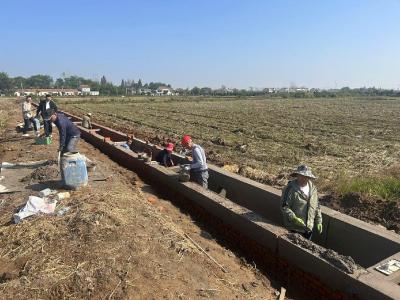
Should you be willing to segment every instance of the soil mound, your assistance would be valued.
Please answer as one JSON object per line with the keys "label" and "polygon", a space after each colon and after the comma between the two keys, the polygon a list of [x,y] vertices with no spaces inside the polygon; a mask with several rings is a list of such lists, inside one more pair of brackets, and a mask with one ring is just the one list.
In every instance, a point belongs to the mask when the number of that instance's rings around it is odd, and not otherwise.
{"label": "soil mound", "polygon": [[55,164],[52,164],[48,165],[42,166],[36,169],[30,174],[26,176],[21,179],[21,182],[30,182],[43,181],[54,180],[59,178],[60,171],[58,166]]}
{"label": "soil mound", "polygon": [[321,204],[322,204],[351,216],[365,221],[383,225],[385,227],[389,230],[394,230],[395,232],[400,234],[400,202],[380,199],[368,197],[359,193],[349,193],[344,195],[337,195],[335,194],[326,196],[321,199]]}

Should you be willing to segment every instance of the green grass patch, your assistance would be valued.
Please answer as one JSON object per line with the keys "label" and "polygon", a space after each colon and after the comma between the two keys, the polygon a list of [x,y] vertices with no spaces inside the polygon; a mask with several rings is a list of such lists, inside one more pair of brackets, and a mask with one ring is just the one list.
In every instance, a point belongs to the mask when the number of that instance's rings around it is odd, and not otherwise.
{"label": "green grass patch", "polygon": [[340,180],[337,188],[339,193],[344,195],[353,192],[357,192],[367,196],[373,197],[377,197],[381,198],[385,200],[392,200],[398,201],[400,198],[400,179],[392,177],[372,178],[350,178]]}

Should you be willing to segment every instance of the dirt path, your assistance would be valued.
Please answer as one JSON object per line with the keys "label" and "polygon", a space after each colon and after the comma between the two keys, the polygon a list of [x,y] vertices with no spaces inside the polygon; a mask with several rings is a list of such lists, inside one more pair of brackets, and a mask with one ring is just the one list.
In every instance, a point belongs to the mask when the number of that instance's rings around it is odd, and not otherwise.
{"label": "dirt path", "polygon": [[[19,193],[0,196],[0,292],[2,299],[80,299],[84,298],[101,299],[195,299],[202,298],[225,299],[276,299],[275,290],[280,288],[279,284],[272,282],[254,267],[218,243],[214,234],[205,231],[203,226],[167,201],[154,193],[151,188],[140,181],[134,173],[119,166],[93,147],[81,141],[79,145],[80,151],[97,162],[100,174],[112,177],[105,181],[93,182],[88,187],[72,192],[71,198],[62,201],[61,205],[71,207],[70,211],[64,216],[42,216],[29,219],[17,225],[10,224],[12,213],[41,187],[37,182],[24,182],[26,189]],[[50,146],[33,145],[33,138],[23,138],[13,130],[20,114],[14,110],[15,115],[10,118],[5,132],[0,139],[0,160],[10,162],[55,159],[58,139]],[[227,269],[226,274],[204,255],[183,234],[186,233]],[[58,182],[53,180],[43,183],[48,186],[58,187]]]}

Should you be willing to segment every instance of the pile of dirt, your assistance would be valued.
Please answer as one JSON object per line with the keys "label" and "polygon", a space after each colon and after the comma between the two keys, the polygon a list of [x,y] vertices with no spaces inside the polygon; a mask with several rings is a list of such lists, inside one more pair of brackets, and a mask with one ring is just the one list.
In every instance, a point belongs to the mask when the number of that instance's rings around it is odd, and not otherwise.
{"label": "pile of dirt", "polygon": [[302,235],[295,233],[290,233],[286,235],[289,240],[295,244],[303,248],[324,259],[337,268],[347,273],[352,274],[358,269],[358,265],[355,262],[352,257],[348,256],[341,255],[331,249],[327,249],[312,242],[312,241],[305,239]]}
{"label": "pile of dirt", "polygon": [[385,227],[389,230],[394,230],[395,232],[400,234],[400,201],[391,201],[368,197],[359,193],[349,193],[344,195],[332,194],[321,198],[321,204],[367,222],[379,224]]}
{"label": "pile of dirt", "polygon": [[289,177],[285,174],[272,175],[262,170],[256,169],[246,166],[241,166],[238,170],[238,174],[240,175],[265,184],[277,187],[282,187],[286,185],[288,181],[287,178]]}
{"label": "pile of dirt", "polygon": [[26,176],[21,179],[21,182],[36,182],[54,180],[59,178],[60,171],[58,166],[55,164],[47,164],[49,165],[42,166],[36,169],[30,174]]}

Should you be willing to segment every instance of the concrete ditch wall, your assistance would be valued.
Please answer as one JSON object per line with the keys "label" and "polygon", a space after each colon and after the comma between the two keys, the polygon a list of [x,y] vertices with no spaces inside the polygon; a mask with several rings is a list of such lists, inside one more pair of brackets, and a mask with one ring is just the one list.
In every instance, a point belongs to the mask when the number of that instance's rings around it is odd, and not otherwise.
{"label": "concrete ditch wall", "polygon": [[[127,138],[123,133],[95,124],[94,128],[101,129],[91,131],[82,129],[82,137],[100,149],[122,165],[175,190],[182,195],[211,213],[236,230],[243,233],[279,258],[283,259],[298,268],[319,278],[332,288],[363,299],[395,299],[400,298],[400,287],[381,274],[366,270],[353,276],[344,273],[306,250],[295,245],[285,238],[286,230],[280,227],[280,194],[277,190],[225,171],[215,166],[210,166],[210,189],[217,191],[222,188],[226,189],[227,193],[225,198],[206,190],[192,183],[181,183],[177,181],[177,174],[161,166],[146,164],[138,159],[136,154],[129,150],[125,150],[111,142],[103,142],[105,135],[118,142],[123,141]],[[398,235],[388,232],[377,227],[344,215],[328,208],[323,208],[325,234],[315,241],[342,254],[350,255],[362,266],[369,267],[400,251],[400,240]],[[146,147],[151,147],[155,153],[160,149],[136,139],[135,144],[141,151]],[[176,161],[185,162],[185,157],[174,155]],[[80,121],[77,117],[71,116],[74,121]]]}

